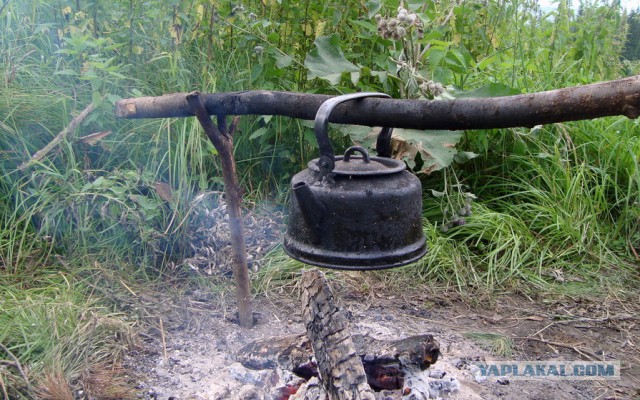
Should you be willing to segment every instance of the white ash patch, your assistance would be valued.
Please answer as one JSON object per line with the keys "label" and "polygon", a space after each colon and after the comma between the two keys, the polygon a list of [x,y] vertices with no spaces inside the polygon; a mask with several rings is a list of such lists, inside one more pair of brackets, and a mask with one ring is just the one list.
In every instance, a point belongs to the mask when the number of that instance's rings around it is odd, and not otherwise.
{"label": "white ash patch", "polygon": [[[173,268],[185,267],[193,272],[209,275],[216,274],[229,275],[232,270],[232,255],[229,224],[229,217],[223,192],[207,192],[196,196],[190,222],[189,237],[189,242],[193,255],[173,263]],[[284,218],[283,213],[274,206],[265,203],[242,209],[243,232],[245,236],[248,267],[255,272],[261,268],[260,260],[276,245],[280,242],[284,227],[283,222]]]}

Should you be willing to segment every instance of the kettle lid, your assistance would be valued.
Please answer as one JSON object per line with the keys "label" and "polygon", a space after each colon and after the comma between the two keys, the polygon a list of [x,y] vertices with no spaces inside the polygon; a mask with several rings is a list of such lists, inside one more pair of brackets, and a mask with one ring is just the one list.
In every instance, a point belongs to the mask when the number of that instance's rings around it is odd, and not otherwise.
{"label": "kettle lid", "polygon": [[[340,175],[349,175],[366,176],[394,174],[405,170],[406,166],[403,161],[384,157],[370,157],[367,151],[362,146],[352,146],[346,150],[344,156],[335,157],[335,164],[332,173]],[[319,163],[319,159],[314,159],[308,163],[308,168],[317,172],[322,172]],[[358,157],[350,157],[354,152],[358,152],[362,155]]]}

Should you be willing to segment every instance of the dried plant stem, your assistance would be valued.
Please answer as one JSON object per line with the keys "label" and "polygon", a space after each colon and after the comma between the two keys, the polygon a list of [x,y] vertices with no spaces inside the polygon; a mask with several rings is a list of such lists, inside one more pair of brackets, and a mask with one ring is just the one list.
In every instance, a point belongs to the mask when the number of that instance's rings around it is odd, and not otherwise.
{"label": "dried plant stem", "polygon": [[21,376],[24,381],[29,385],[29,381],[27,376],[22,367],[21,364],[16,356],[5,346],[1,343],[0,344],[0,349],[4,352],[10,357],[12,361],[5,361],[2,363],[12,366],[17,369]]}
{"label": "dried plant stem", "polygon": [[160,329],[161,339],[162,343],[163,353],[163,357],[165,364],[167,363],[168,359],[166,340],[164,331],[163,322],[162,318],[159,319]]}
{"label": "dried plant stem", "polygon": [[5,399],[9,399],[8,393],[2,375],[0,375],[0,386]]}
{"label": "dried plant stem", "polygon": [[592,352],[588,351],[584,349],[580,349],[574,345],[557,342],[550,341],[528,336],[530,337],[518,337],[512,338],[516,340],[534,341],[552,346],[562,347],[565,348],[570,349],[583,356],[596,361],[602,361],[602,357],[600,357]]}
{"label": "dried plant stem", "polygon": [[18,170],[22,171],[34,163],[40,160],[62,141],[67,135],[75,130],[82,122],[94,109],[94,103],[92,102],[77,116],[71,121],[67,127],[63,130],[49,143],[43,148],[35,153],[29,160],[18,166]]}

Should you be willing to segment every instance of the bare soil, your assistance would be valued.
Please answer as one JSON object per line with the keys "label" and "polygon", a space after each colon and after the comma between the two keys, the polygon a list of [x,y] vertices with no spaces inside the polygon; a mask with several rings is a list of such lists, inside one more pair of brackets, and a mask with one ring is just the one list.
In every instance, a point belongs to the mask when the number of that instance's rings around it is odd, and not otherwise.
{"label": "bare soil", "polygon": [[[460,389],[441,396],[456,399],[622,399],[640,397],[640,359],[637,347],[640,330],[637,321],[638,313],[621,302],[611,301],[603,304],[559,303],[544,307],[528,298],[511,296],[498,299],[493,306],[472,307],[459,299],[450,300],[446,293],[439,296],[415,294],[403,297],[381,291],[372,296],[359,293],[345,281],[333,280],[334,293],[352,324],[352,332],[389,340],[427,333],[433,334],[440,343],[442,356],[431,369],[455,378],[460,382]],[[239,364],[236,357],[242,346],[255,340],[304,333],[298,296],[291,292],[255,298],[253,304],[257,323],[253,329],[240,328],[236,321],[234,302],[226,294],[212,295],[195,291],[172,296],[162,293],[145,293],[148,304],[153,304],[145,310],[150,327],[142,336],[144,346],[127,362],[137,373],[140,387],[144,399],[271,399],[276,385],[295,378],[276,370],[252,371]],[[484,360],[622,360],[622,380],[586,381],[502,381],[478,379],[471,367],[471,362]],[[472,332],[494,333],[513,339],[513,353],[509,358],[492,353],[491,345],[478,339]],[[559,315],[574,316],[573,320],[559,319]]]}

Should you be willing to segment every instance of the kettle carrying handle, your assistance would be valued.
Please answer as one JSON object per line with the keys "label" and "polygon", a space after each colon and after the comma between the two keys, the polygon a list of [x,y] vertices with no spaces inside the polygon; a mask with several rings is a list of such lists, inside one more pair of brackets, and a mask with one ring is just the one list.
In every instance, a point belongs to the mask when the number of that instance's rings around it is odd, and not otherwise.
{"label": "kettle carrying handle", "polygon": [[[335,163],[335,156],[328,135],[328,129],[329,117],[334,108],[341,103],[351,100],[369,97],[375,97],[390,98],[392,97],[384,93],[368,92],[362,92],[343,95],[334,97],[324,102],[318,110],[315,119],[314,129],[320,152],[320,157],[318,161],[318,167],[323,175],[329,174],[334,169]],[[378,137],[376,147],[379,156],[386,157],[390,157],[390,141],[392,128],[383,128]]]}

